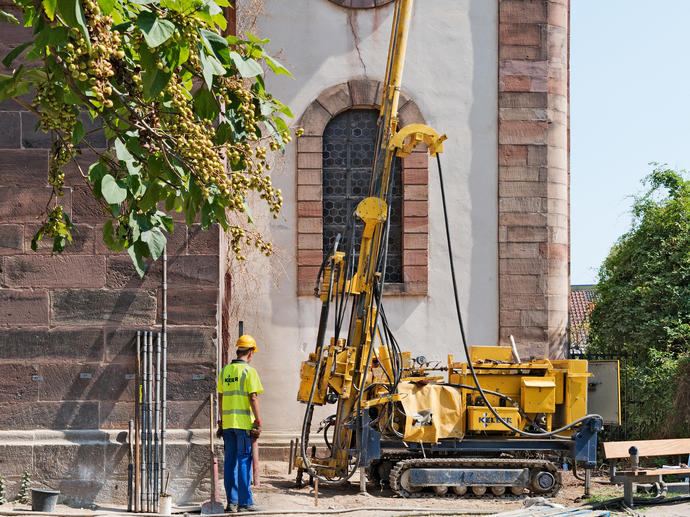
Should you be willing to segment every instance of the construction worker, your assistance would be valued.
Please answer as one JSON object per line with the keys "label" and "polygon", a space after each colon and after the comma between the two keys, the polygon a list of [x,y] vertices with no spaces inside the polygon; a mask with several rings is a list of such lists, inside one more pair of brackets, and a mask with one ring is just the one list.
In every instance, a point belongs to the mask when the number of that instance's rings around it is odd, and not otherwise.
{"label": "construction worker", "polygon": [[259,409],[258,394],[264,392],[257,371],[249,365],[257,349],[256,342],[251,335],[242,335],[237,341],[236,358],[222,368],[217,385],[218,397],[222,415],[218,423],[225,444],[224,482],[227,501],[226,512],[249,512],[263,510],[254,504],[250,485],[252,477],[252,438],[258,438],[262,427]]}

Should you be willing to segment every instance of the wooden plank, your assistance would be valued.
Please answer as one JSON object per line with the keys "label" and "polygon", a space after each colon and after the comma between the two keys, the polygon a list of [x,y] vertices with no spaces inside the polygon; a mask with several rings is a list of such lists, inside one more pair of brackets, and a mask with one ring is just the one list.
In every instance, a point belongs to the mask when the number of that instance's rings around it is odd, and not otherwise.
{"label": "wooden plank", "polygon": [[652,440],[623,441],[619,442],[603,442],[605,458],[609,459],[626,458],[630,456],[629,451],[630,447],[637,446],[639,457],[655,456],[678,455],[690,453],[690,438],[682,439]]}
{"label": "wooden plank", "polygon": [[629,476],[650,476],[665,475],[682,474],[686,474],[690,473],[690,468],[670,469],[672,468],[661,468],[657,469],[640,469],[637,471],[616,471],[616,475]]}

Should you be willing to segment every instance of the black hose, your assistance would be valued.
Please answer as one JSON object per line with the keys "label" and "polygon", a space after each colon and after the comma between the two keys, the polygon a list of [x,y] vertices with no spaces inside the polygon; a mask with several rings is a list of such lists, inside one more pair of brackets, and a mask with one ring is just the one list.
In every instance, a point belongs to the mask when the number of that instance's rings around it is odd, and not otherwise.
{"label": "black hose", "polygon": [[573,427],[586,420],[592,418],[598,418],[602,420],[601,416],[597,415],[587,415],[567,425],[553,431],[540,433],[532,433],[514,427],[503,419],[489,402],[484,391],[480,385],[472,362],[467,343],[458,294],[457,282],[456,278],[448,218],[440,155],[436,154],[443,211],[445,230],[446,234],[454,297],[458,321],[464,350],[471,373],[476,386],[485,404],[498,421],[514,432],[524,436],[536,438],[549,437],[568,438],[557,434]]}

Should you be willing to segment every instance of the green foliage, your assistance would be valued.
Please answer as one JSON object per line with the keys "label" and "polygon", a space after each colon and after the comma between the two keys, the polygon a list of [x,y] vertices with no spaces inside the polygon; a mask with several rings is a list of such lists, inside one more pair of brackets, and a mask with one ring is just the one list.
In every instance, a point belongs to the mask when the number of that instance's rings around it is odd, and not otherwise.
{"label": "green foliage", "polygon": [[688,356],[674,357],[667,352],[650,349],[646,361],[639,363],[632,362],[628,367],[628,377],[634,385],[633,390],[633,399],[627,409],[630,428],[632,432],[631,439],[661,438],[668,437],[686,436],[690,429],[688,408],[677,407],[677,399],[681,395],[679,390],[683,375],[690,361]]}
{"label": "green foliage", "polygon": [[14,501],[21,504],[28,504],[30,501],[31,480],[31,476],[28,470],[25,470],[23,474],[20,489]]}
{"label": "green foliage", "polygon": [[7,490],[5,478],[0,474],[0,505],[8,503],[7,494]]}
{"label": "green foliage", "polygon": [[655,169],[643,180],[648,189],[634,200],[632,228],[619,239],[600,268],[596,290],[598,299],[591,314],[588,352],[628,356],[627,378],[633,394],[630,406],[626,408],[631,430],[636,438],[687,436],[690,431],[690,404],[688,390],[690,370],[690,225],[690,181],[684,178],[687,173],[674,171],[655,163]]}
{"label": "green foliage", "polygon": [[607,353],[627,353],[641,361],[645,360],[650,350],[667,351],[674,355],[690,352],[690,183],[683,175],[658,165],[644,181],[650,186],[645,194],[636,198],[633,208],[634,221],[631,230],[620,238],[600,268],[597,289],[598,300],[590,317],[592,350]]}
{"label": "green foliage", "polygon": [[[247,193],[256,191],[276,218],[282,204],[282,195],[271,183],[266,151],[281,152],[292,137],[284,117],[292,117],[289,109],[264,89],[264,69],[290,76],[289,72],[262,49],[268,40],[222,35],[227,23],[222,8],[230,6],[226,0],[14,0],[22,10],[24,25],[31,28],[34,39],[11,50],[3,62],[8,68],[22,54],[27,63],[16,68],[11,75],[0,75],[0,101],[13,98],[40,118],[40,128],[52,135],[49,175],[54,194],[45,209],[43,224],[31,243],[34,248],[42,237],[53,238],[53,251],[60,252],[70,240],[72,225],[60,204],[64,183],[63,167],[72,160],[110,220],[103,232],[104,243],[115,251],[127,249],[140,274],[144,273],[147,257],[158,258],[166,241],[165,233],[173,232],[173,221],[162,209],[184,211],[187,225],[200,218],[203,229],[217,222],[230,233],[231,245],[238,258],[243,259],[241,245],[254,245],[270,256],[272,247],[251,225],[231,224],[233,213],[246,213]],[[110,145],[106,150],[92,148],[79,115],[84,113],[101,124]],[[75,159],[84,149],[94,154],[98,160],[85,171]],[[36,94],[30,106],[18,97],[33,90]],[[1,13],[0,21],[12,21],[7,13]]]}

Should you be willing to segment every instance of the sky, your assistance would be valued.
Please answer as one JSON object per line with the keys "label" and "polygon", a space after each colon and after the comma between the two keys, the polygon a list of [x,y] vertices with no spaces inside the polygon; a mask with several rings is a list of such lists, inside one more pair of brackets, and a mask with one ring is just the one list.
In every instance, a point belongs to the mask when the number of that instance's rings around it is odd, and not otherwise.
{"label": "sky", "polygon": [[690,0],[571,0],[571,59],[570,63],[571,127],[571,284],[595,284],[598,269],[616,240],[630,228],[631,196],[643,190],[642,180],[652,169],[648,162],[666,163],[673,168],[690,169],[690,12]]}

